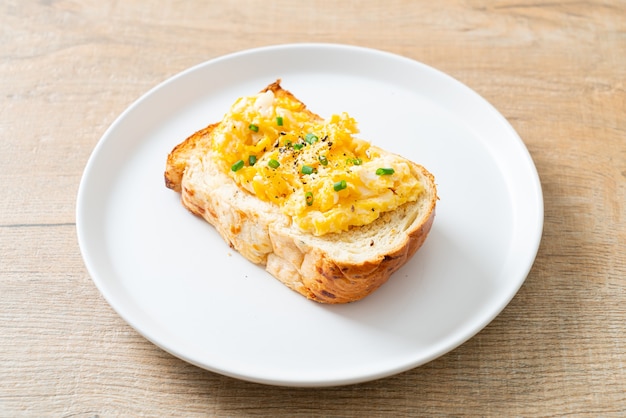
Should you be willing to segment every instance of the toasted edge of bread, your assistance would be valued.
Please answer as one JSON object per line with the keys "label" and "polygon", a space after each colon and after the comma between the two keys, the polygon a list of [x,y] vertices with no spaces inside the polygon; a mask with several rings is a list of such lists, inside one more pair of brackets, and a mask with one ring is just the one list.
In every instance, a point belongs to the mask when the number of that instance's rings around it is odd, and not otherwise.
{"label": "toasted edge of bread", "polygon": [[[287,286],[312,300],[324,303],[344,303],[356,301],[370,294],[388,280],[390,276],[407,262],[424,242],[434,221],[437,195],[434,177],[422,166],[412,163],[412,167],[425,189],[416,202],[409,202],[393,211],[383,213],[380,218],[365,226],[353,227],[347,231],[316,236],[302,231],[274,204],[263,201],[243,190],[209,158],[203,157],[211,141],[211,133],[219,123],[214,123],[195,133],[174,148],[168,155],[165,172],[165,183],[168,188],[181,193],[182,204],[193,213],[200,216],[213,225],[226,242],[250,261],[265,266],[267,271]],[[280,80],[271,84],[262,91],[272,90],[276,96],[287,95],[294,100],[298,100],[288,91],[281,88]],[[320,118],[303,105],[302,109],[310,113],[312,118]]]}

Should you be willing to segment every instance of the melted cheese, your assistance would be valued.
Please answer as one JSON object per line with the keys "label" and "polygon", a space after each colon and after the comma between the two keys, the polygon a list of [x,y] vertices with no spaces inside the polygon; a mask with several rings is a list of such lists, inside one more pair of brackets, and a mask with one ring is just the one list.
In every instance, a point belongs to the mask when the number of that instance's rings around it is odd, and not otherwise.
{"label": "melted cheese", "polygon": [[[355,136],[358,131],[356,121],[346,113],[332,116],[325,120],[316,117],[306,110],[303,104],[289,97],[276,97],[271,90],[254,96],[240,98],[236,101],[215,131],[212,148],[218,159],[220,169],[232,177],[241,188],[263,200],[274,203],[302,229],[315,235],[344,231],[351,227],[369,224],[384,212],[393,210],[407,202],[416,200],[423,189],[409,162],[401,157],[383,152]],[[393,174],[379,175],[375,173],[380,168],[393,168]]]}

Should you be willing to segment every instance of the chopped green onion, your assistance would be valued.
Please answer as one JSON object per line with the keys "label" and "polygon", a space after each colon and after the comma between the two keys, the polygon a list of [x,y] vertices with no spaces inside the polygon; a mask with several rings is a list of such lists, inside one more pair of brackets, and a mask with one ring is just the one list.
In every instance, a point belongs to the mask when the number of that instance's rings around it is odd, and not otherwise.
{"label": "chopped green onion", "polygon": [[301,150],[303,148],[303,144],[299,143],[297,143],[293,145],[293,149],[297,150]]}
{"label": "chopped green onion", "polygon": [[250,166],[254,166],[257,160],[257,157],[254,155],[250,155],[248,158],[248,162]]}
{"label": "chopped green onion", "polygon": [[313,204],[314,198],[313,194],[312,192],[308,192],[305,194],[305,198],[307,206],[311,206]]}
{"label": "chopped green onion", "polygon": [[249,127],[249,129],[255,132],[258,132],[259,130],[259,129],[258,125],[252,124],[250,124]]}
{"label": "chopped green onion", "polygon": [[293,146],[292,145],[292,141],[288,139],[287,139],[284,144],[284,146],[289,147]]}
{"label": "chopped green onion", "polygon": [[277,116],[279,117],[276,117],[276,120],[277,126],[283,126],[283,118],[281,116]]}
{"label": "chopped green onion", "polygon": [[270,159],[268,162],[268,166],[274,169],[278,168],[280,165],[280,163],[276,160],[274,159]]}
{"label": "chopped green onion", "polygon": [[242,160],[238,160],[238,161],[234,163],[231,167],[231,169],[234,173],[235,172],[241,169],[244,165],[244,161]]}
{"label": "chopped green onion", "polygon": [[353,160],[353,164],[358,166],[362,164],[362,162],[361,158],[356,158],[354,159]]}
{"label": "chopped green onion", "polygon": [[303,174],[307,174],[307,175],[311,174],[316,170],[311,166],[307,165],[303,165],[301,169],[301,173]]}
{"label": "chopped green onion", "polygon": [[391,175],[395,173],[395,170],[392,168],[379,168],[376,170],[376,174],[379,175]]}
{"label": "chopped green onion", "polygon": [[339,181],[334,183],[333,187],[335,191],[339,191],[347,188],[347,184],[346,180],[343,179]]}
{"label": "chopped green onion", "polygon": [[311,145],[319,140],[319,139],[315,134],[311,133],[307,133],[305,137],[305,141]]}
{"label": "chopped green onion", "polygon": [[320,155],[318,158],[319,162],[323,165],[325,166],[328,165],[328,160],[326,156]]}

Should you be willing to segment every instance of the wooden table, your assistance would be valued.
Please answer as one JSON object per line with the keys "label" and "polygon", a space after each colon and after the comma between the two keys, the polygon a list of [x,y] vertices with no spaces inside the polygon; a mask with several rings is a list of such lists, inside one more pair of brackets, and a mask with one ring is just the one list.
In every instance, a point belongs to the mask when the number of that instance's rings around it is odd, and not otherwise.
{"label": "wooden table", "polygon": [[[0,173],[2,196],[0,208],[0,416],[200,416],[274,415],[406,416],[429,415],[482,416],[626,416],[626,4],[624,0],[548,2],[500,0],[492,2],[445,0],[433,3],[402,0],[347,2],[321,0],[312,2],[278,1],[58,1],[4,0],[0,6]],[[102,298],[86,271],[76,239],[75,200],[84,165],[103,132],[130,103],[156,84],[193,65],[227,53],[259,46],[297,42],[331,42],[373,47],[410,57],[450,74],[485,97],[511,122],[531,152],[542,182],[545,204],[544,236],[534,267],[515,299],[489,326],[460,347],[426,365],[392,377],[357,385],[319,389],[281,388],[239,381],[194,367],[152,345],[125,323]]]}

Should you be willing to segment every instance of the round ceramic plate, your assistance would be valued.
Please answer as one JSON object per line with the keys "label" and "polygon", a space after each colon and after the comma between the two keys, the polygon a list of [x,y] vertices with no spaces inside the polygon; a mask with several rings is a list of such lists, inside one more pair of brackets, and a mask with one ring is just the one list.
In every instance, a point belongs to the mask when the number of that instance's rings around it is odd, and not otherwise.
{"label": "round ceramic plate", "polygon": [[[96,286],[119,315],[147,339],[177,357],[208,370],[248,381],[291,386],[327,386],[361,382],[388,376],[419,366],[457,347],[481,330],[508,304],[526,278],[538,250],[543,224],[543,199],[537,172],[524,144],[502,115],[472,90],[452,78],[419,62],[381,51],[341,45],[297,44],[259,48],[221,57],[186,70],[152,89],[122,113],[100,140],[88,161],[79,189],[77,204],[77,232],[83,258]],[[167,155],[175,145],[206,125],[219,120],[238,97],[255,93],[277,79],[312,110],[325,117],[345,110],[359,122],[360,137],[423,165],[435,175],[440,198],[434,225],[426,242],[416,255],[381,288],[360,302],[336,306],[314,303],[287,288],[258,266],[250,263],[229,247],[209,224],[189,213],[180,203],[180,196],[164,186],[163,174]]]}

